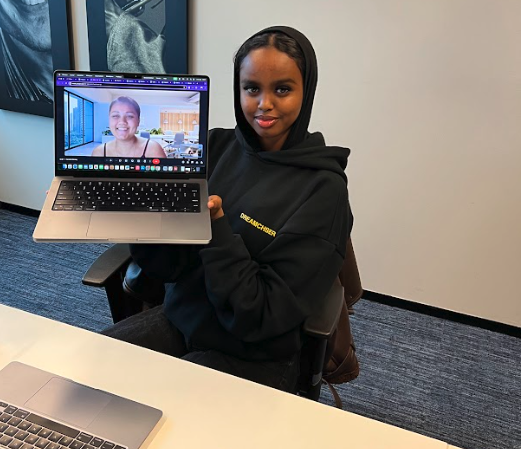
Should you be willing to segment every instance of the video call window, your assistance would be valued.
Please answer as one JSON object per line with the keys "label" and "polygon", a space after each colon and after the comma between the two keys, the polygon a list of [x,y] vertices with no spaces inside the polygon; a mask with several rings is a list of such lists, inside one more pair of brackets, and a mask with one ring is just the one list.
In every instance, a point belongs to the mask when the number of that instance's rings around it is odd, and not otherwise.
{"label": "video call window", "polygon": [[70,150],[77,147],[90,143],[94,141],[94,125],[93,102],[65,90],[64,95],[64,106],[65,150]]}
{"label": "video call window", "polygon": [[174,160],[201,160],[203,156],[203,145],[199,142],[200,134],[200,93],[187,90],[172,91],[110,87],[87,87],[68,87],[63,90],[64,156],[90,157],[120,157],[115,151],[114,141],[128,141],[130,134],[136,137],[130,138],[135,144],[136,150],[133,158],[164,158]]}

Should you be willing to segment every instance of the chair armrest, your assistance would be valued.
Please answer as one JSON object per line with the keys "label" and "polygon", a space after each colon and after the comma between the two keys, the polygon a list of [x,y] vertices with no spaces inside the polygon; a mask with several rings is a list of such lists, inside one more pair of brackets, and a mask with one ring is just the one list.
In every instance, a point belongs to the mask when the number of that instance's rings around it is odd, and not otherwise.
{"label": "chair armrest", "polygon": [[327,339],[331,337],[337,326],[344,301],[344,290],[338,279],[336,279],[327,295],[320,304],[320,308],[317,313],[309,317],[304,323],[303,327],[304,333],[310,336],[321,339]]}
{"label": "chair armrest", "polygon": [[85,285],[97,287],[105,287],[109,279],[126,265],[131,258],[129,246],[128,244],[115,244],[99,256],[94,262],[82,278],[82,283]]}

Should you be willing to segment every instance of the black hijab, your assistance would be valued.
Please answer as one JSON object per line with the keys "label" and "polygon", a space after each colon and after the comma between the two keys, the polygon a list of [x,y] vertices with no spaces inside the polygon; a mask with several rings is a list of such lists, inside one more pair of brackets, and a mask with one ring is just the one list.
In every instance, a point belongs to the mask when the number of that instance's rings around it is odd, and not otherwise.
{"label": "black hijab", "polygon": [[[304,56],[303,91],[303,101],[301,111],[295,122],[292,126],[289,134],[281,150],[290,148],[303,141],[308,136],[308,129],[318,77],[318,69],[316,56],[313,48],[309,40],[299,31],[290,27],[284,26],[274,26],[262,30],[250,37],[250,39],[261,34],[272,33],[282,33],[294,39],[301,49]],[[246,143],[255,150],[260,150],[260,143],[257,134],[247,121],[243,113],[240,102],[240,66],[234,66],[234,104],[237,127]]]}

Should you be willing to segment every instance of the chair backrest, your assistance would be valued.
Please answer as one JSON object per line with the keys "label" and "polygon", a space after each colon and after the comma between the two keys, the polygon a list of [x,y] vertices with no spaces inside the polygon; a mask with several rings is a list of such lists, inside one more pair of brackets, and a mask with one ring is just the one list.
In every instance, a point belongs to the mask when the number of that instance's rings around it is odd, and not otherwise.
{"label": "chair backrest", "polygon": [[352,307],[361,297],[363,293],[361,282],[351,239],[349,239],[347,243],[344,263],[339,274],[339,279],[344,289],[344,300],[335,332],[328,341],[324,361],[323,379],[330,383],[334,383],[339,384],[351,381],[359,375],[359,366],[355,351],[355,347],[349,321],[349,315],[354,313]]}
{"label": "chair backrest", "polygon": [[150,138],[150,133],[146,131],[141,131],[140,134],[141,137],[146,138]]}
{"label": "chair backrest", "polygon": [[179,132],[175,134],[174,139],[174,143],[183,143],[184,141],[184,133],[180,132]]}
{"label": "chair backrest", "polygon": [[[359,367],[349,321],[349,316],[352,312],[352,306],[361,296],[363,292],[351,240],[349,239],[346,246],[346,255],[338,277],[329,293],[321,302],[321,306],[314,315],[303,324],[304,335],[311,337],[305,340],[303,349],[301,353],[301,375],[299,388],[300,394],[316,401],[320,395],[322,380],[326,381],[332,389],[331,383],[343,383],[352,380],[358,376]],[[336,391],[332,388],[337,406],[341,407],[341,402]]]}

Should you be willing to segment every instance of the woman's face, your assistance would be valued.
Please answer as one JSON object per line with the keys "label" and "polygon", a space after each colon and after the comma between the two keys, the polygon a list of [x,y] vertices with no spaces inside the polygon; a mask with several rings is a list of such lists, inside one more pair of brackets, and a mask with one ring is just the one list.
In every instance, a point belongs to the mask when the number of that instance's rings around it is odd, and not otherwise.
{"label": "woman's face", "polygon": [[134,137],[140,122],[139,116],[134,107],[127,103],[117,101],[119,102],[114,103],[109,113],[109,128],[116,139],[121,140],[127,140]]}
{"label": "woman's face", "polygon": [[242,110],[248,122],[259,136],[262,148],[268,151],[276,151],[281,149],[289,133],[291,127],[299,115],[303,100],[303,81],[301,73],[296,62],[285,53],[271,47],[252,50],[243,60],[240,70],[240,99]]}
{"label": "woman's face", "polygon": [[0,28],[31,49],[39,51],[51,51],[50,17],[48,0],[0,0]]}

